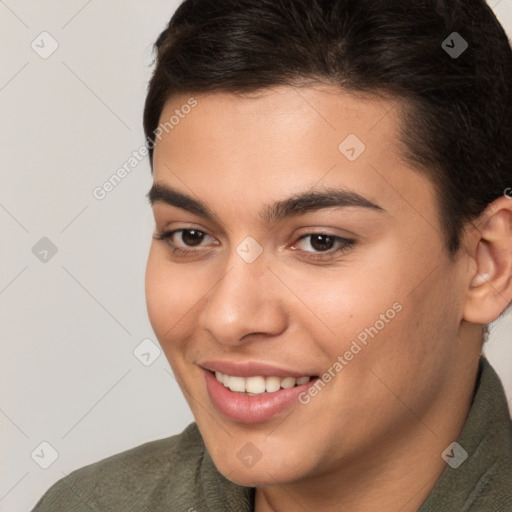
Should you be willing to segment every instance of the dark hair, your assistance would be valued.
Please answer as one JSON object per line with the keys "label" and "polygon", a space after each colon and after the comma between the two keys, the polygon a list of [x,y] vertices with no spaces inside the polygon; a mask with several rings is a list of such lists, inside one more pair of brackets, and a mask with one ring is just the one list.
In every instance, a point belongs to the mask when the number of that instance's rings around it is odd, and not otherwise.
{"label": "dark hair", "polygon": [[[374,94],[399,100],[401,155],[415,167],[429,176],[437,189],[440,219],[449,254],[453,256],[460,247],[460,238],[466,223],[477,217],[512,184],[512,51],[505,32],[485,0],[184,0],[156,41],[156,66],[149,85],[144,111],[144,131],[150,146],[151,163],[155,134],[165,102],[174,94],[215,91],[246,93],[278,85],[304,86],[319,83],[338,86],[346,91]],[[461,50],[465,41],[469,47],[458,56],[449,50]]]}

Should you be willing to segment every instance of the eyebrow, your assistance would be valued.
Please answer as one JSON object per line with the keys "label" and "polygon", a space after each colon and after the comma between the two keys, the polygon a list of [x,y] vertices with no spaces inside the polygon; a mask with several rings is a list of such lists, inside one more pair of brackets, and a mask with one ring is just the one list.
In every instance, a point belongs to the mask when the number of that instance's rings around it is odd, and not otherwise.
{"label": "eyebrow", "polygon": [[[286,218],[298,216],[311,212],[329,208],[357,207],[380,211],[385,211],[382,207],[352,190],[333,188],[327,188],[320,191],[309,191],[293,195],[287,198],[265,206],[259,213],[260,218],[267,224],[275,223]],[[154,183],[146,196],[152,206],[157,203],[164,203],[184,210],[212,221],[217,217],[205,203],[164,184]]]}

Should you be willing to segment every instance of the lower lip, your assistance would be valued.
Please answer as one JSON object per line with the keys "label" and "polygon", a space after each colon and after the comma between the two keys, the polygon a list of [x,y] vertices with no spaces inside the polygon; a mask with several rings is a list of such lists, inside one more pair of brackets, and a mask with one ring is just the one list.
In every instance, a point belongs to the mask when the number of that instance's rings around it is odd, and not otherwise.
{"label": "lower lip", "polygon": [[231,420],[242,423],[257,423],[267,421],[276,416],[293,405],[299,403],[298,398],[300,394],[308,389],[316,379],[312,379],[307,383],[287,389],[280,389],[279,391],[253,396],[244,395],[230,390],[218,381],[214,373],[205,370],[206,387],[212,401],[219,411]]}

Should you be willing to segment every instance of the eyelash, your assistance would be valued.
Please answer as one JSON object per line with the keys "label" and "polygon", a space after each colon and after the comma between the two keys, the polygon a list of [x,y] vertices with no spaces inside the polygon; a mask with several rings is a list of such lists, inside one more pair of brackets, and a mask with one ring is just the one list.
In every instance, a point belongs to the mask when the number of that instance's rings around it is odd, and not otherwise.
{"label": "eyelash", "polygon": [[[332,259],[337,254],[342,254],[350,250],[355,245],[356,241],[322,232],[312,232],[300,236],[295,244],[299,241],[309,237],[321,235],[326,236],[341,244],[338,248],[320,252],[317,253],[309,251],[300,251],[308,254],[308,258],[319,260]],[[173,255],[182,256],[184,257],[193,255],[198,253],[198,250],[190,249],[184,249],[173,244],[171,240],[174,234],[181,232],[192,231],[208,236],[208,234],[200,230],[192,228],[182,228],[170,231],[157,233],[153,237],[158,240],[163,241],[171,247]]]}

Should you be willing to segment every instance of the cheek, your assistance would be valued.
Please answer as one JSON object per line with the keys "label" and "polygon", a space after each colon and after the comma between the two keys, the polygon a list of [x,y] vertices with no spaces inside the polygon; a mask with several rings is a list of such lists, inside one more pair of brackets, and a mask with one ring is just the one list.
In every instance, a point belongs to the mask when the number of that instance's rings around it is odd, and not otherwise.
{"label": "cheek", "polygon": [[[339,272],[333,279],[317,282],[317,286],[304,286],[304,300],[314,309],[329,328],[330,334],[325,338],[317,338],[332,360],[350,350],[357,353],[357,357],[347,356],[357,361],[361,371],[376,364],[390,364],[394,371],[404,372],[396,366],[406,361],[411,361],[410,369],[423,364],[432,359],[436,360],[445,338],[449,335],[453,336],[455,314],[446,277],[449,273],[439,258],[433,263],[431,254],[421,248],[413,255],[397,244],[390,243],[381,246],[361,264],[350,266],[350,272]],[[316,294],[311,290],[323,290]]]}
{"label": "cheek", "polygon": [[164,351],[168,348],[173,340],[182,340],[193,327],[196,316],[196,308],[205,292],[200,284],[202,280],[192,273],[183,271],[179,265],[173,264],[164,257],[161,249],[152,247],[150,252],[146,269],[145,283],[147,311],[153,329]]}
{"label": "cheek", "polygon": [[[353,266],[348,271],[342,270],[334,277],[326,277],[323,282],[312,283],[304,285],[304,301],[311,305],[311,309],[318,311],[320,317],[329,328],[332,349],[339,351],[344,350],[356,339],[364,341],[368,338],[367,330],[375,334],[375,325],[379,332],[389,331],[391,325],[399,321],[400,314],[399,310],[403,309],[402,303],[403,295],[400,276],[398,272],[381,260],[372,264],[362,265],[357,268]],[[380,266],[385,266],[385,272]],[[320,290],[315,293],[311,290]]]}

